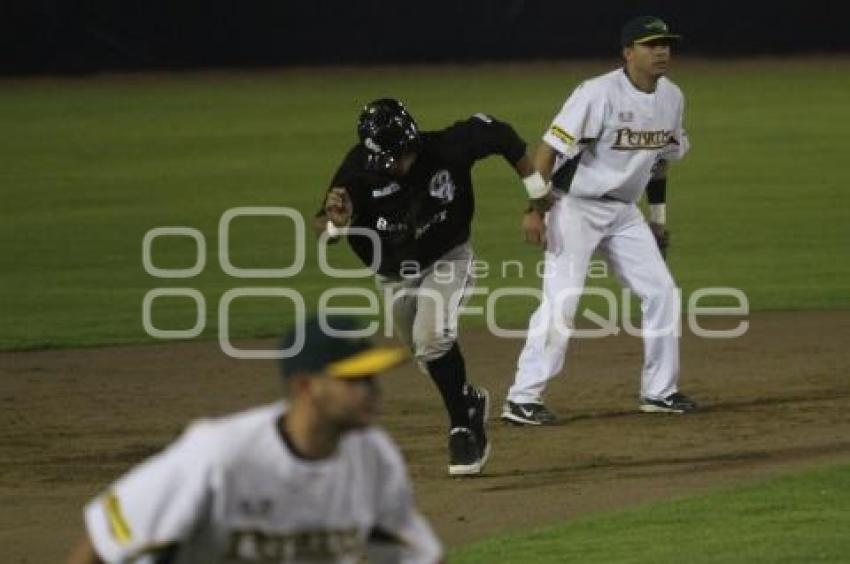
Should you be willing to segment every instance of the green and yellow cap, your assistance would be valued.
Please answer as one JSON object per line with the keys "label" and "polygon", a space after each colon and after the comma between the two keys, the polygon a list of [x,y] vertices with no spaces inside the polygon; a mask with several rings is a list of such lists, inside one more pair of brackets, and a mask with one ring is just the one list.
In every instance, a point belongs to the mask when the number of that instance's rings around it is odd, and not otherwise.
{"label": "green and yellow cap", "polygon": [[335,378],[358,378],[376,375],[399,365],[407,359],[407,351],[398,347],[376,346],[370,339],[349,336],[357,331],[363,329],[363,324],[357,317],[336,315],[330,316],[318,314],[290,329],[283,338],[282,347],[285,357],[281,362],[282,375],[286,378],[296,375],[328,376]]}
{"label": "green and yellow cap", "polygon": [[657,40],[677,41],[681,39],[681,35],[671,33],[668,26],[664,21],[657,17],[651,16],[639,16],[628,21],[623,27],[621,33],[621,42],[623,46],[629,46],[633,44],[639,44]]}

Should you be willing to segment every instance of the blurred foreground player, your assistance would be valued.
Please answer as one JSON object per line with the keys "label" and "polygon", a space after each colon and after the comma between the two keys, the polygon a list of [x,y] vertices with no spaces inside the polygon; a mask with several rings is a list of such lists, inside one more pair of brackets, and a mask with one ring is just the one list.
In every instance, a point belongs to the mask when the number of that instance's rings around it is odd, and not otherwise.
{"label": "blurred foreground player", "polygon": [[[86,535],[69,557],[69,564],[133,562],[159,563],[318,562],[356,563],[368,557],[370,562],[438,563],[441,558],[441,545],[414,505],[410,483],[400,454],[386,433],[372,426],[379,396],[374,376],[400,363],[407,353],[398,348],[376,348],[367,340],[328,336],[315,318],[301,328],[295,327],[283,340],[284,351],[297,344],[299,330],[303,329],[303,346],[298,353],[281,362],[290,399],[229,416],[195,423],[168,448],[130,471],[85,507]],[[359,327],[353,318],[332,316],[327,323],[336,330],[350,331]]]}

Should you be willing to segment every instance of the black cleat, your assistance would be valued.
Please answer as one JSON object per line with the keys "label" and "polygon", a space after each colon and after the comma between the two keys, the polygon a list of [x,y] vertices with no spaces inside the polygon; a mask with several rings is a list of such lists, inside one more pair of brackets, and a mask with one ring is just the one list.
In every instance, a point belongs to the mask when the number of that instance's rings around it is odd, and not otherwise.
{"label": "black cleat", "polygon": [[639,409],[643,412],[648,413],[675,413],[680,414],[694,411],[697,407],[696,403],[683,394],[676,392],[660,400],[646,398],[642,398]]}
{"label": "black cleat", "polygon": [[552,425],[558,422],[557,416],[542,404],[536,403],[517,403],[510,401],[506,401],[503,407],[503,411],[501,417],[504,421],[519,425]]}
{"label": "black cleat", "polygon": [[456,427],[451,430],[449,436],[449,462],[448,471],[450,476],[468,476],[480,474],[490,452],[487,447],[482,451],[471,429],[464,427]]}

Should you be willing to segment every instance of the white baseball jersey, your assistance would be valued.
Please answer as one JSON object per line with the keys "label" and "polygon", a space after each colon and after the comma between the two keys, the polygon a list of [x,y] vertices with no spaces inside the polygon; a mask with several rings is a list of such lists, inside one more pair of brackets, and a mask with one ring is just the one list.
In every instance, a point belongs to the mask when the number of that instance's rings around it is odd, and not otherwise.
{"label": "white baseball jersey", "polygon": [[652,168],[658,160],[675,160],[684,156],[690,146],[683,125],[684,98],[680,89],[664,76],[658,80],[655,92],[649,93],[638,90],[631,82],[622,68],[585,81],[574,90],[542,139],[561,154],[555,162],[555,171],[580,153],[579,161],[568,192],[576,197],[593,198],[604,196],[628,202],[638,201],[650,177]]}
{"label": "white baseball jersey", "polygon": [[411,486],[400,454],[387,435],[374,427],[345,434],[333,456],[319,461],[306,461],[293,454],[279,433],[278,422],[287,405],[280,402],[219,419],[202,421],[193,425],[169,448],[136,467],[85,508],[85,519],[89,535],[100,557],[107,562],[155,562],[152,552],[170,551],[170,563],[308,562],[356,562],[370,553],[377,530],[383,539],[399,540],[392,562],[435,563],[441,556],[441,547],[426,521],[415,508]]}

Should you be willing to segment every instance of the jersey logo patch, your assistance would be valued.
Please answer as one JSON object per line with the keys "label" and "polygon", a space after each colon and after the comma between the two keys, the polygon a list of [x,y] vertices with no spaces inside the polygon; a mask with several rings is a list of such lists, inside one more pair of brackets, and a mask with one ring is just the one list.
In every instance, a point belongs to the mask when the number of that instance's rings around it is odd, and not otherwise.
{"label": "jersey logo patch", "polygon": [[381,188],[372,191],[372,198],[378,198],[385,197],[390,195],[401,190],[401,186],[398,183],[394,182]]}
{"label": "jersey logo patch", "polygon": [[563,142],[567,144],[574,144],[576,139],[562,128],[556,125],[552,125],[549,132],[557,138]]}
{"label": "jersey logo patch", "polygon": [[663,148],[674,140],[672,136],[672,131],[668,130],[642,131],[629,128],[621,128],[616,131],[616,139],[611,148],[615,150],[644,150],[659,149]]}
{"label": "jersey logo patch", "polygon": [[618,113],[619,120],[622,122],[630,122],[634,121],[634,115],[632,111],[622,111]]}
{"label": "jersey logo patch", "polygon": [[445,204],[451,202],[454,198],[456,187],[448,170],[441,170],[434,175],[430,181],[429,191],[430,195]]}

